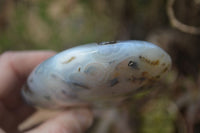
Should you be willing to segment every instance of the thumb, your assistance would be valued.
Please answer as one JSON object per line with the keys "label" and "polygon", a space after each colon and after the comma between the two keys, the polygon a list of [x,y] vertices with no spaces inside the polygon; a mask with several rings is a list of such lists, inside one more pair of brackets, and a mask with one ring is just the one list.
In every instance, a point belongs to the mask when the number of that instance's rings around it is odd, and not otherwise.
{"label": "thumb", "polygon": [[27,132],[25,133],[40,133],[38,132],[45,133],[81,133],[91,126],[93,118],[92,111],[87,109],[74,109],[72,110],[68,110],[63,112],[59,114],[55,117],[47,121],[38,127],[34,129]]}

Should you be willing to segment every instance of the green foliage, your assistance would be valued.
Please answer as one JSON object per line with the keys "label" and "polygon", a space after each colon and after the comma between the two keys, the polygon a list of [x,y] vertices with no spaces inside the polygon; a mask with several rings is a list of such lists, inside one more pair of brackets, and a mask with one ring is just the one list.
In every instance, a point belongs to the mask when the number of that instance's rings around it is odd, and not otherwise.
{"label": "green foliage", "polygon": [[143,120],[142,128],[142,133],[173,133],[174,131],[174,126],[173,128],[175,118],[176,118],[175,114],[170,113],[167,109],[169,108],[170,103],[169,99],[163,98],[158,98],[160,99],[155,99],[148,103],[146,107],[144,109],[142,114]]}
{"label": "green foliage", "polygon": [[[9,23],[5,30],[0,32],[0,48],[1,52],[8,50],[15,50],[42,49],[63,50],[72,46],[86,43],[95,42],[114,40],[116,35],[118,26],[118,22],[109,17],[105,15],[99,14],[97,15],[85,6],[85,3],[75,3],[75,5],[66,4],[65,1],[60,0],[56,2],[52,1],[44,0],[46,1],[26,1],[17,3],[10,12],[12,12],[9,17]],[[70,8],[71,5],[74,8]]]}

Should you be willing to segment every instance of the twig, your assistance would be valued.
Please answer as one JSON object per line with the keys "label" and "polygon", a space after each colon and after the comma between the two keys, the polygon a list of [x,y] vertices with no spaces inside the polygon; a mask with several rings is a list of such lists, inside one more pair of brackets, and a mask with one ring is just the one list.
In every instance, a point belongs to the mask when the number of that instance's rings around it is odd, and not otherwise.
{"label": "twig", "polygon": [[167,8],[167,12],[170,22],[174,28],[175,28],[183,32],[197,35],[200,35],[200,28],[198,27],[191,26],[184,24],[177,19],[174,13],[173,7],[175,0],[168,0],[167,6],[166,10]]}

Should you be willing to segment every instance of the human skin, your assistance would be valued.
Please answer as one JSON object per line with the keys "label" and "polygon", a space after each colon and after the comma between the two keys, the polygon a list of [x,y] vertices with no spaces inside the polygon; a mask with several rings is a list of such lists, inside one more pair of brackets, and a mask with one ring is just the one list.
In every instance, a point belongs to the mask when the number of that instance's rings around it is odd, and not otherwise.
{"label": "human skin", "polygon": [[[15,132],[15,133],[19,132],[17,128],[21,122],[27,118],[33,113],[35,112],[35,109],[25,104],[21,96],[20,92],[22,87],[31,71],[41,62],[55,54],[55,52],[49,51],[19,51],[17,52],[6,52],[0,55],[0,133],[11,133]],[[90,110],[86,108],[80,108],[78,109],[73,109],[67,110],[51,118],[39,126],[30,130],[26,133],[82,133],[91,125],[93,116]]]}

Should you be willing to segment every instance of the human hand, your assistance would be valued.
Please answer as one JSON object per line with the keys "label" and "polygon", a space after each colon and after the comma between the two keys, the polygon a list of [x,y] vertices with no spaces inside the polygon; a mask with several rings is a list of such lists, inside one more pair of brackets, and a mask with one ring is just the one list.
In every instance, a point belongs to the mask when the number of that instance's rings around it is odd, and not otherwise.
{"label": "human hand", "polygon": [[[46,51],[24,51],[22,52],[6,52],[0,56],[0,114],[0,133],[9,133],[18,132],[18,127],[20,123],[32,114],[35,110],[24,103],[21,97],[20,90],[25,82],[27,77],[33,69],[35,67],[41,62],[51,56],[55,54],[54,52]],[[39,126],[27,132],[30,133],[40,133],[38,132],[45,133],[81,133],[91,125],[92,121],[92,114],[90,110],[82,108],[77,110],[67,110],[61,113],[45,122]]]}

